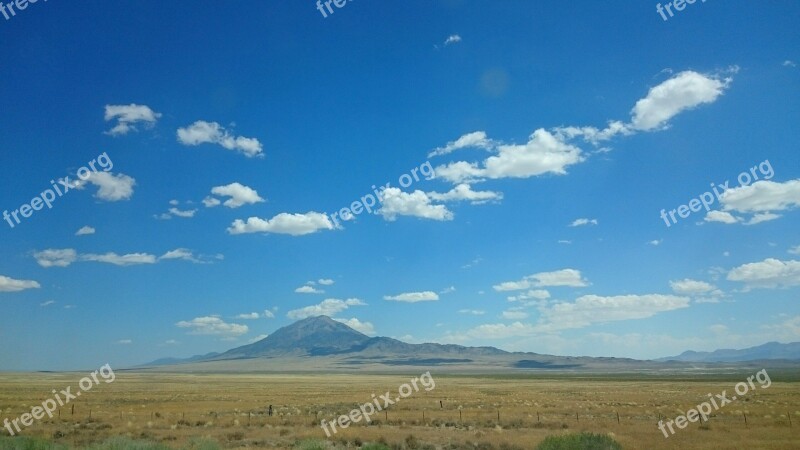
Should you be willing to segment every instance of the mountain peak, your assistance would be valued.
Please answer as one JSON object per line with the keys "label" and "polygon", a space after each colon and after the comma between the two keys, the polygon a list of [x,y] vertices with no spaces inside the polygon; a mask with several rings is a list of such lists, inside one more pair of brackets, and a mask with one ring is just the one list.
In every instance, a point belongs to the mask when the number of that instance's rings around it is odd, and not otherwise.
{"label": "mountain peak", "polygon": [[271,356],[292,354],[297,355],[320,355],[341,352],[363,344],[371,338],[336,320],[324,315],[306,318],[279,329],[262,340],[252,344],[233,349],[223,354],[219,358]]}

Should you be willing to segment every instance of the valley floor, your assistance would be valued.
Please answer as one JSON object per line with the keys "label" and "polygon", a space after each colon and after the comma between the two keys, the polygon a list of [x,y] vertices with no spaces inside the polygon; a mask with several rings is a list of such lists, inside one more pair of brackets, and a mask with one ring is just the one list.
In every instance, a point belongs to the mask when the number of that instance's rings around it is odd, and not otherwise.
{"label": "valley floor", "polygon": [[[673,419],[724,390],[730,399],[737,382],[745,380],[746,375],[688,380],[676,378],[657,379],[643,376],[612,380],[600,377],[544,375],[501,377],[451,376],[430,372],[436,387],[428,390],[421,384],[386,410],[375,413],[369,425],[361,421],[327,437],[319,421],[331,421],[360,407],[389,392],[391,400],[396,401],[401,386],[420,374],[396,375],[275,375],[237,375],[142,373],[118,371],[114,383],[102,383],[58,409],[53,418],[38,420],[20,434],[82,447],[116,436],[144,439],[179,449],[195,438],[212,439],[223,448],[291,448],[301,439],[326,439],[340,448],[358,448],[361,443],[382,441],[397,448],[512,448],[532,449],[548,435],[580,431],[609,434],[626,449],[800,449],[800,381],[773,373],[769,387],[753,389],[714,412],[708,423],[695,422],[666,439],[657,426],[659,418]],[[84,373],[25,374],[0,373],[0,420],[18,418],[69,385],[74,393]],[[9,434],[5,428],[0,428],[0,436]],[[267,413],[272,404],[273,416]]]}

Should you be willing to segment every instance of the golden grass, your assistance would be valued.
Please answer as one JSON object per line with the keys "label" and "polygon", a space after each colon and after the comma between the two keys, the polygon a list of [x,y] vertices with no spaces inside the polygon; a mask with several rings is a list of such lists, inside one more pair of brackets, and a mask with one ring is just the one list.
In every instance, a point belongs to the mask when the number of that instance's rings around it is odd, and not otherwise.
{"label": "golden grass", "polygon": [[[527,450],[551,434],[580,431],[610,434],[627,449],[800,449],[800,383],[775,380],[767,390],[758,388],[719,411],[704,427],[695,422],[666,440],[656,426],[658,416],[674,418],[706,399],[706,393],[732,392],[735,381],[615,380],[512,378],[453,377],[433,374],[437,387],[428,393],[422,389],[376,416],[371,426],[355,425],[336,434],[330,441],[347,443],[384,441],[399,444],[412,434],[418,441],[443,448],[475,448],[470,445],[485,442],[498,449],[503,442]],[[117,372],[114,384],[101,383],[75,401],[75,415],[71,414],[71,404],[61,408],[60,417],[45,418],[24,431],[24,435],[52,438],[61,443],[80,446],[101,441],[110,436],[128,436],[179,446],[198,436],[213,439],[226,448],[290,448],[298,439],[326,437],[319,425],[320,419],[331,420],[389,390],[396,397],[398,387],[414,375],[188,375]],[[51,396],[51,391],[72,386],[73,393],[82,374],[0,374],[0,418],[14,419]],[[265,410],[271,403],[276,415],[268,417]],[[791,414],[794,426],[790,428],[787,414]]]}

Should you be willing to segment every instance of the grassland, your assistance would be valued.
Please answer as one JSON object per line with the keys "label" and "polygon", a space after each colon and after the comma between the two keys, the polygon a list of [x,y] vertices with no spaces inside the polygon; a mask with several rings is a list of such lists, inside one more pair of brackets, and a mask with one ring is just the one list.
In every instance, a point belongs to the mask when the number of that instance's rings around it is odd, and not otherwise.
{"label": "grassland", "polygon": [[[449,376],[432,372],[437,387],[428,392],[422,389],[375,416],[369,427],[361,423],[342,430],[327,440],[338,448],[357,448],[366,443],[382,442],[396,448],[431,448],[532,449],[549,436],[578,431],[608,434],[626,449],[761,449],[792,450],[800,448],[800,382],[783,374],[772,374],[772,385],[766,389],[757,389],[723,408],[705,424],[693,423],[666,440],[656,426],[659,417],[674,418],[708,398],[707,393],[731,392],[734,385],[748,374],[686,379],[631,376],[626,379],[574,376],[515,376],[503,377]],[[22,433],[80,449],[119,436],[150,441],[174,448],[192,448],[199,439],[218,443],[221,448],[294,448],[300,440],[327,439],[318,421],[331,420],[390,390],[395,396],[399,386],[415,375],[333,375],[319,376],[300,374],[241,375],[179,374],[118,372],[114,384],[101,384],[60,410],[60,416],[40,420]],[[53,389],[76,388],[81,373],[39,374],[0,374],[0,418],[15,419],[50,396]],[[269,404],[274,406],[274,416],[266,415]]]}

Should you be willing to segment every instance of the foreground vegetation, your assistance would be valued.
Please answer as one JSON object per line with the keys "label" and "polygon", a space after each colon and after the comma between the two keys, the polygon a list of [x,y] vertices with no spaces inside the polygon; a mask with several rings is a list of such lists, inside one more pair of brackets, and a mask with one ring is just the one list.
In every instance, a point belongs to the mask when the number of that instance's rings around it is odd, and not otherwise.
{"label": "foreground vegetation", "polygon": [[[659,419],[673,419],[709,397],[705,394],[732,390],[734,383],[727,378],[696,381],[576,379],[495,378],[435,375],[436,388],[428,392],[421,390],[374,415],[369,425],[361,421],[326,438],[319,420],[331,421],[387,391],[394,391],[411,376],[369,375],[184,375],[119,372],[115,382],[95,389],[63,408],[52,418],[44,418],[22,432],[27,438],[0,438],[0,450],[69,450],[74,449],[111,450],[199,450],[261,448],[401,450],[405,449],[486,450],[571,449],[570,445],[598,445],[597,450],[638,449],[718,449],[720,441],[731,443],[730,448],[796,450],[800,420],[800,383],[773,376],[769,389],[759,389],[717,411],[708,423],[693,423],[666,439],[656,426]],[[47,398],[51,390],[76,384],[76,374],[0,374],[0,420],[16,418]],[[273,416],[268,415],[268,406],[273,405]]]}

